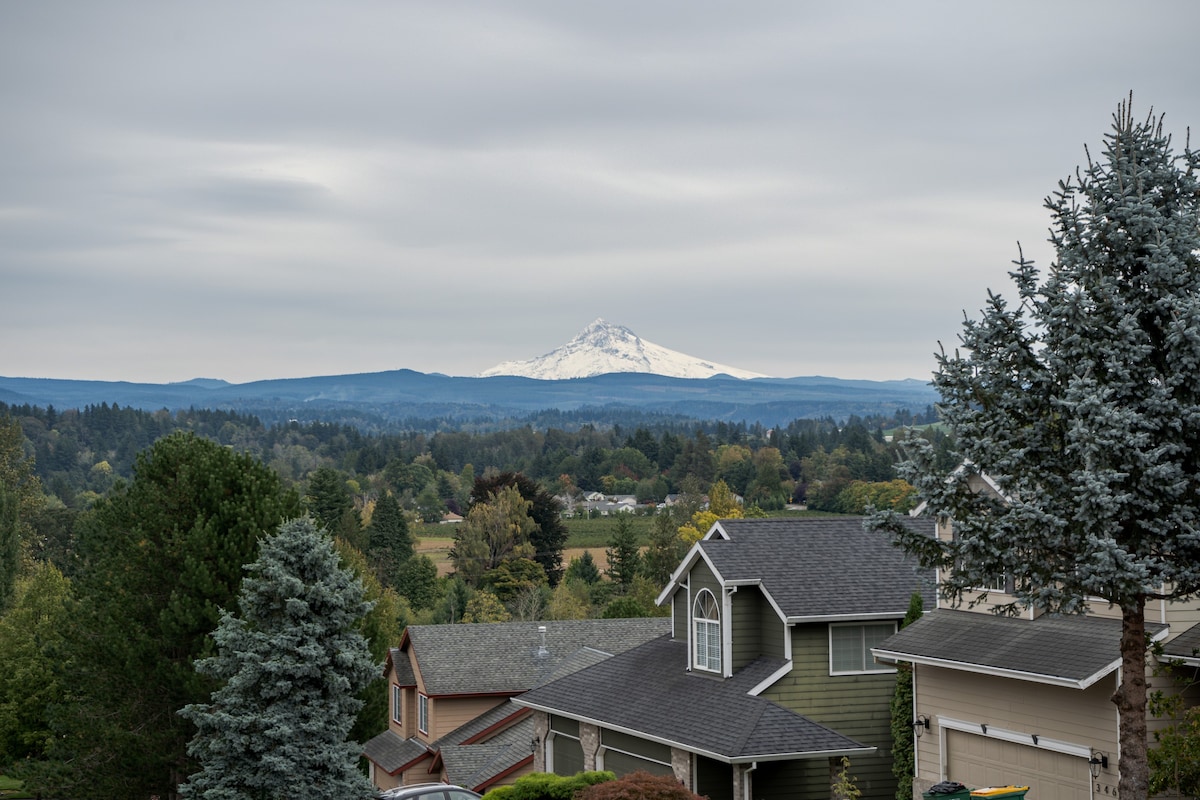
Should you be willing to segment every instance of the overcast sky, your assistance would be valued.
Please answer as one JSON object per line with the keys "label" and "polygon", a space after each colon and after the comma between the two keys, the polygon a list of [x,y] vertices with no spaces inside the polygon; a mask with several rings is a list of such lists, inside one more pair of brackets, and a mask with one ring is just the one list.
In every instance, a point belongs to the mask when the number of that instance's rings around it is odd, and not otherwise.
{"label": "overcast sky", "polygon": [[553,350],[599,316],[666,347],[759,373],[877,379],[929,378],[938,342],[956,343],[964,311],[976,316],[990,287],[1012,294],[1007,272],[1020,244],[1043,266],[1050,262],[1044,199],[1100,143],[1118,103],[1133,90],[1135,116],[1160,110],[1181,148],[1188,124],[1200,126],[1198,2],[681,2],[547,0],[543,2],[155,2],[4,2],[0,10],[0,375],[161,382],[211,376],[235,382],[398,369],[465,375]]}

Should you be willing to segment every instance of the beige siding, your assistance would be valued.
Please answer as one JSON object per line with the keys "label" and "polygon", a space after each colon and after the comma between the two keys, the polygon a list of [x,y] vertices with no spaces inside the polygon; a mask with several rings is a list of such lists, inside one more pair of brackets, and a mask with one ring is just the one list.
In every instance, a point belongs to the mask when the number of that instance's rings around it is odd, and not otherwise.
{"label": "beige siding", "polygon": [[502,703],[507,702],[507,697],[486,697],[464,698],[449,696],[445,697],[430,698],[430,723],[429,740],[435,740],[449,733]]}
{"label": "beige siding", "polygon": [[1109,699],[1116,685],[1115,675],[1107,677],[1087,689],[1079,690],[916,664],[916,693],[915,712],[931,718],[931,729],[918,739],[918,778],[928,783],[946,779],[947,734],[955,732],[942,729],[938,721],[944,717],[972,724],[987,725],[994,739],[999,732],[1029,736],[1029,746],[1033,748],[1032,736],[1107,753],[1112,764],[1107,775],[1101,776],[1101,783],[1115,782],[1117,711]]}

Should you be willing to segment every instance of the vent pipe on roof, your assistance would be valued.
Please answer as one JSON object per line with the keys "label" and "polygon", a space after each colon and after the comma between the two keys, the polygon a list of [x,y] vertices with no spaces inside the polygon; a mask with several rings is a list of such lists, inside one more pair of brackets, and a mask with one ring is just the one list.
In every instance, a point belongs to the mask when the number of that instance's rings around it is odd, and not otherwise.
{"label": "vent pipe on roof", "polygon": [[540,625],[538,628],[540,639],[540,643],[537,652],[537,657],[543,657],[549,655],[549,652],[546,645],[546,635],[547,631],[546,626]]}

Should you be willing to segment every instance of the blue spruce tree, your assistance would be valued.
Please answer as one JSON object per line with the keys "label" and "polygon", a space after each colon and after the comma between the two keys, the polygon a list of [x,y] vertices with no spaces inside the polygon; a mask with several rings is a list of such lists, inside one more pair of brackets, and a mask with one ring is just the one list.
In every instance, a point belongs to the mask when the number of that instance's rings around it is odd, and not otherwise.
{"label": "blue spruce tree", "polygon": [[323,800],[330,797],[369,798],[374,792],[356,766],[360,747],[346,740],[361,704],[355,695],[378,673],[356,624],[369,611],[360,581],[340,565],[330,537],[307,518],[286,522],[263,542],[258,560],[249,566],[239,595],[240,617],[224,611],[214,636],[218,654],[197,662],[197,671],[225,682],[212,695],[210,704],[191,704],[179,712],[198,726],[187,752],[199,762],[199,769],[179,788],[182,797],[209,800]]}
{"label": "blue spruce tree", "polygon": [[1145,607],[1148,600],[1182,600],[1200,592],[1200,257],[1200,155],[1188,148],[1176,155],[1159,116],[1136,122],[1128,102],[1119,107],[1099,158],[1091,158],[1048,199],[1056,259],[1044,276],[1023,256],[1011,273],[1018,299],[1014,305],[992,292],[980,320],[966,320],[961,338],[964,352],[940,353],[934,382],[942,398],[941,417],[956,438],[959,461],[987,474],[1002,489],[1003,499],[971,491],[968,470],[938,471],[932,447],[915,437],[905,473],[934,514],[952,519],[957,532],[952,542],[910,536],[902,526],[888,526],[926,565],[944,568],[943,592],[953,598],[1002,574],[1016,576],[1016,604],[1059,613],[1080,613],[1097,598],[1122,610],[1121,683],[1113,698],[1119,712],[1120,800],[1144,800],[1148,795]]}

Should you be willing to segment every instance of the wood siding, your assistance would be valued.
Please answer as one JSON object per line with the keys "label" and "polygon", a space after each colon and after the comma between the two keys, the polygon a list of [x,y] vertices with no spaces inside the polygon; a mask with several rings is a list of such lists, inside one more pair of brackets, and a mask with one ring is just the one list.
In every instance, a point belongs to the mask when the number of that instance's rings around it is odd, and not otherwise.
{"label": "wood siding", "polygon": [[758,587],[741,587],[732,596],[732,668],[735,672],[760,656],[763,652],[762,629],[761,622],[763,614],[772,612]]}
{"label": "wood siding", "polygon": [[[825,725],[865,745],[878,748],[873,754],[852,757],[851,772],[856,778],[864,800],[881,800],[894,797],[896,783],[891,771],[890,701],[895,688],[895,674],[891,672],[856,675],[833,676],[829,675],[829,625],[822,623],[792,626],[793,671],[764,692],[763,696]],[[822,762],[821,768],[827,777],[828,762]]]}
{"label": "wood siding", "polygon": [[1032,736],[1095,750],[1109,755],[1111,766],[1108,775],[1101,775],[1101,782],[1116,783],[1117,711],[1109,699],[1116,686],[1115,673],[1084,690],[1066,688],[923,665],[915,665],[916,712],[931,718],[931,729],[917,740],[918,779],[936,782],[946,778],[944,759],[947,748],[944,736],[956,732],[940,729],[939,718],[948,717],[963,722],[989,726],[994,737],[998,730],[1029,736],[1029,745],[1034,746]]}
{"label": "wood siding", "polygon": [[464,698],[447,696],[445,697],[430,698],[430,729],[428,738],[432,741],[444,736],[495,707],[507,701],[508,697],[480,697]]}

